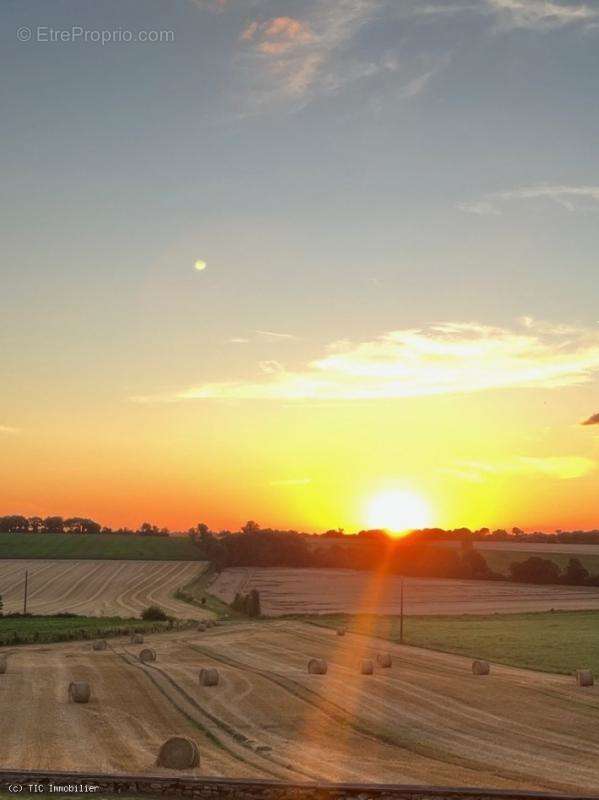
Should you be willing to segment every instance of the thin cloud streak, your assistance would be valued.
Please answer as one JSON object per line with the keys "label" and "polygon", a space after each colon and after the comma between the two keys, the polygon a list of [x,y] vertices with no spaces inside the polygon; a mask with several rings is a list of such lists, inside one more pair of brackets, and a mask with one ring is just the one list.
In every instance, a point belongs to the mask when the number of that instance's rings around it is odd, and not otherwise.
{"label": "thin cloud streak", "polygon": [[587,383],[599,369],[599,331],[537,322],[526,316],[516,329],[497,328],[476,323],[446,323],[423,328],[390,331],[371,341],[360,342],[338,341],[328,346],[324,355],[298,370],[287,370],[277,363],[277,370],[252,381],[236,381],[205,383],[167,396],[137,399],[169,401],[211,399],[309,401],[346,401],[387,399],[473,392],[511,388],[557,388]]}
{"label": "thin cloud streak", "polygon": [[482,483],[497,476],[514,475],[542,475],[561,480],[570,480],[583,477],[593,471],[596,467],[596,463],[592,460],[584,457],[574,456],[553,456],[547,457],[518,456],[494,461],[460,460],[455,462],[449,467],[441,468],[439,472],[467,482]]}
{"label": "thin cloud streak", "polygon": [[256,330],[255,333],[261,336],[274,339],[298,340],[296,339],[300,338],[292,334],[272,331],[266,330]]}
{"label": "thin cloud streak", "polygon": [[584,26],[595,23],[599,20],[599,10],[586,4],[570,5],[565,5],[547,0],[486,0],[486,4],[499,18],[505,27],[518,28],[525,28],[542,31],[577,24]]}
{"label": "thin cloud streak", "polygon": [[594,27],[599,20],[599,10],[586,3],[568,5],[548,0],[481,0],[477,2],[447,3],[440,2],[424,4],[418,1],[408,12],[414,16],[434,18],[438,16],[443,17],[471,14],[488,16],[494,21],[496,32],[504,32],[516,29],[528,29],[533,31],[542,32],[576,25],[583,28]]}
{"label": "thin cloud streak", "polygon": [[541,200],[551,201],[561,206],[571,212],[582,210],[588,210],[589,206],[581,206],[581,201],[588,200],[592,210],[599,211],[599,186],[540,185],[536,186],[523,187],[511,190],[489,194],[479,200],[457,204],[460,210],[482,216],[493,215],[498,215],[502,213],[501,206],[512,201]]}

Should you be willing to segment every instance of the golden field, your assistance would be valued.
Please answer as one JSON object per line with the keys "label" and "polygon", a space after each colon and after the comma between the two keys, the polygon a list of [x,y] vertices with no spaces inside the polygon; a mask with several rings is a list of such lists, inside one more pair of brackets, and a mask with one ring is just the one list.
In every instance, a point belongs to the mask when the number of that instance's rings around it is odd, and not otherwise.
{"label": "golden field", "polygon": [[158,604],[167,612],[176,616],[199,619],[208,615],[200,609],[174,598],[174,592],[200,573],[204,566],[199,562],[147,561],[67,560],[13,559],[0,561],[0,593],[3,598],[5,613],[23,611],[24,577],[28,571],[28,609],[30,613],[47,615],[66,612],[92,616],[138,616],[143,609],[152,604]]}
{"label": "golden field", "polygon": [[[260,593],[262,613],[268,616],[277,616],[289,614],[370,613],[385,615],[398,614],[400,609],[400,577],[396,575],[382,575],[375,572],[333,569],[251,568],[225,569],[212,584],[209,591],[229,604],[237,592],[245,593],[256,588]],[[404,612],[409,615],[518,613],[531,611],[599,609],[599,587],[549,586],[482,581],[426,578],[404,578]]]}
{"label": "golden field", "polygon": [[[204,632],[182,632],[145,637],[158,654],[155,664],[142,664],[136,659],[141,646],[114,639],[106,652],[93,652],[91,643],[13,648],[9,653],[7,674],[0,676],[0,696],[4,715],[12,720],[0,739],[0,760],[5,768],[165,773],[154,765],[159,746],[169,735],[184,734],[197,740],[201,754],[201,766],[189,774],[305,780],[360,781],[467,786],[512,787],[599,792],[599,743],[596,736],[599,687],[579,689],[571,676],[557,676],[492,665],[490,676],[474,677],[469,659],[386,643],[364,634],[350,633],[341,638],[331,631],[298,622],[281,621],[268,623],[228,623]],[[93,694],[89,704],[71,704],[66,697],[70,680],[88,680]],[[360,675],[359,662],[383,652],[392,653],[391,669],[375,668],[374,675]],[[198,670],[209,665],[218,668],[221,680],[216,688],[199,686]],[[313,656],[328,659],[327,675],[309,675],[306,662]]]}

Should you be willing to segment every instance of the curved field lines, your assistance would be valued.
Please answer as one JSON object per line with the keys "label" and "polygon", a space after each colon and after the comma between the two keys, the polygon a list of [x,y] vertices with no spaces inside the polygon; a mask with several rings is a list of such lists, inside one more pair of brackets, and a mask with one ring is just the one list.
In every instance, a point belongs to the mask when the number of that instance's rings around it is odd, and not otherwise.
{"label": "curved field lines", "polygon": [[[595,734],[599,708],[599,686],[580,690],[572,677],[551,675],[493,665],[489,676],[473,676],[469,659],[385,643],[365,635],[349,633],[340,640],[334,632],[297,622],[229,623],[202,633],[181,632],[148,636],[146,641],[158,654],[154,664],[139,663],[139,648],[119,639],[104,652],[93,652],[89,643],[11,648],[6,675],[0,676],[0,703],[11,724],[0,739],[0,760],[8,768],[156,772],[155,759],[161,743],[171,735],[192,736],[201,748],[200,774],[304,781],[315,780],[554,790],[579,794],[599,791],[599,737]],[[88,680],[93,687],[89,704],[68,704],[65,691],[70,680]],[[374,676],[359,673],[360,659],[373,658],[383,650],[392,654],[392,668],[375,668]],[[218,686],[200,686],[199,670],[215,666],[219,673]],[[326,658],[327,675],[310,675],[306,668],[309,657]],[[126,602],[137,602],[135,593]]]}
{"label": "curved field lines", "polygon": [[157,604],[173,615],[185,618],[201,618],[209,616],[208,612],[178,600],[174,596],[176,590],[194,578],[205,567],[200,563],[148,561],[150,562],[91,560],[80,561],[64,560],[43,561],[44,560],[0,560],[0,593],[3,597],[5,612],[22,611],[25,572],[28,571],[28,609],[31,613],[48,614],[67,612],[93,616],[137,616],[148,605]]}

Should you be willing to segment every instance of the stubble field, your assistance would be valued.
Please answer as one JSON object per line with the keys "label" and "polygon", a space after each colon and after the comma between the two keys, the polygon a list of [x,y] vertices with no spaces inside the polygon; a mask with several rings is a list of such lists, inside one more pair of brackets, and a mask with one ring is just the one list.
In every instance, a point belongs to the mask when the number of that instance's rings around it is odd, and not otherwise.
{"label": "stubble field", "polygon": [[196,562],[122,561],[13,559],[0,561],[0,593],[3,599],[5,613],[23,611],[23,601],[25,572],[28,571],[28,611],[35,614],[51,614],[67,612],[91,616],[116,616],[127,617],[138,616],[143,609],[152,604],[158,604],[167,612],[183,618],[199,619],[210,615],[201,609],[176,599],[173,595],[176,590],[191,580],[204,569],[204,564]]}
{"label": "stubble field", "polygon": [[[339,638],[335,632],[294,621],[266,623],[229,623],[205,632],[163,634],[145,639],[158,652],[155,664],[143,665],[135,658],[140,648],[115,640],[109,651],[92,652],[90,643],[15,648],[9,653],[7,674],[0,676],[0,703],[11,723],[0,738],[0,761],[5,768],[162,773],[153,764],[162,741],[173,734],[189,735],[199,742],[202,762],[194,774],[290,779],[531,788],[585,792],[599,792],[599,743],[596,733],[599,687],[579,689],[570,676],[557,676],[495,666],[488,677],[474,677],[466,658],[399,646],[356,632]],[[66,692],[69,681],[90,680],[93,698],[89,704],[68,704]],[[358,662],[384,651],[392,652],[393,664],[390,669],[375,668],[375,675],[360,675]],[[221,678],[218,687],[200,687],[197,674],[202,666],[217,666]],[[325,657],[329,663],[327,675],[309,675],[306,668],[309,657]]]}
{"label": "stubble field", "polygon": [[[260,591],[262,613],[272,617],[290,614],[331,614],[338,613],[395,615],[400,611],[400,578],[396,575],[382,575],[375,572],[329,569],[232,568],[223,571],[211,586],[210,591],[225,602],[231,602],[237,592],[246,593],[252,589]],[[409,615],[435,615],[482,614],[559,610],[599,609],[599,587],[546,586],[497,582],[427,578],[406,578],[404,585],[404,612]]]}

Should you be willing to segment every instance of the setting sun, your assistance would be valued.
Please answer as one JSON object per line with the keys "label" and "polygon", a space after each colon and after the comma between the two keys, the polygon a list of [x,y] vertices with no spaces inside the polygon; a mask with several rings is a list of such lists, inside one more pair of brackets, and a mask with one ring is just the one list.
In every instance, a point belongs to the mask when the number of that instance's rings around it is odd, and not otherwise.
{"label": "setting sun", "polygon": [[379,493],[372,498],[368,505],[366,519],[368,526],[372,528],[382,528],[394,533],[398,533],[413,529],[426,527],[430,525],[430,519],[431,515],[429,506],[421,496],[411,491],[403,490],[392,490]]}

